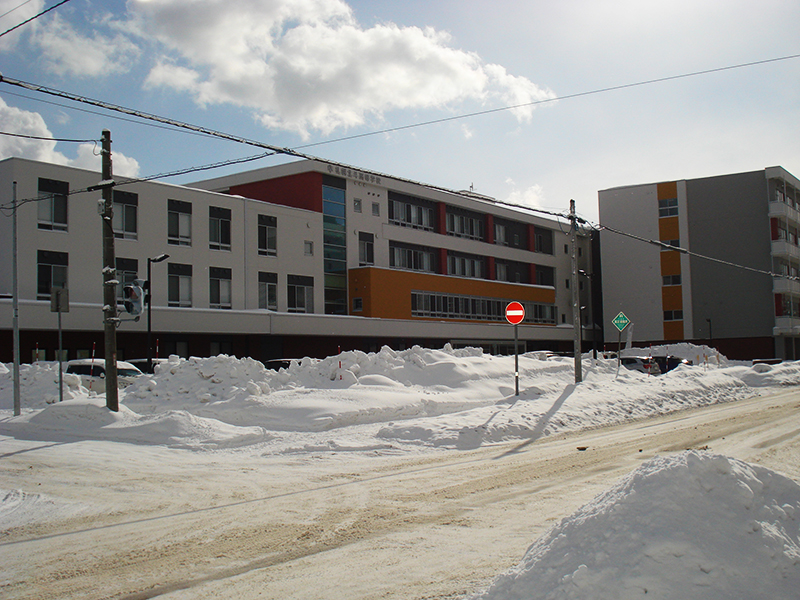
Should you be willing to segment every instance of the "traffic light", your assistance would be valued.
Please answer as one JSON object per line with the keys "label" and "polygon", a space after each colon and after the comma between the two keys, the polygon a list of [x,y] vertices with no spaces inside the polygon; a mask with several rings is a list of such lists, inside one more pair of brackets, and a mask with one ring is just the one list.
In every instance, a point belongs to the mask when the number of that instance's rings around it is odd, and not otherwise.
{"label": "traffic light", "polygon": [[136,316],[141,314],[143,310],[144,291],[140,285],[128,284],[123,287],[123,302],[125,310],[130,314]]}

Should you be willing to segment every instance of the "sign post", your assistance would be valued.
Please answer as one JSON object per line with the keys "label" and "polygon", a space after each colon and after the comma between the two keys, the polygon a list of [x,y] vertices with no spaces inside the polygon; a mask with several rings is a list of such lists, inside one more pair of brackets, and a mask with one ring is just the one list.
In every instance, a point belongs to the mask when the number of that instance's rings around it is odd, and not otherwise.
{"label": "sign post", "polygon": [[62,323],[61,314],[65,312],[69,312],[69,290],[61,287],[51,287],[51,312],[56,312],[58,315],[58,351],[59,373],[58,386],[59,384],[59,402],[63,401],[63,355],[62,332]]}
{"label": "sign post", "polygon": [[519,378],[518,355],[518,324],[524,320],[525,314],[524,306],[520,303],[515,301],[507,305],[505,313],[506,319],[509,323],[514,325],[515,366],[515,392],[516,396],[519,396]]}
{"label": "sign post", "polygon": [[612,324],[618,329],[618,372],[619,370],[620,363],[621,345],[621,334],[624,329],[630,324],[630,320],[622,311],[612,320]]}

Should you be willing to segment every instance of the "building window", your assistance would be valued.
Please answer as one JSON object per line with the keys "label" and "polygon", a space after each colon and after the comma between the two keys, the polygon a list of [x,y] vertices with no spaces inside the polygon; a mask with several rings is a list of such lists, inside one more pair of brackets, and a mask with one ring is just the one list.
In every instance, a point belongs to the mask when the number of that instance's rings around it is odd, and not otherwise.
{"label": "building window", "polygon": [[278,311],[277,300],[277,274],[264,272],[259,272],[258,292],[259,296],[259,308],[274,311]]}
{"label": "building window", "polygon": [[173,307],[192,307],[192,265],[173,263],[168,263],[168,306]]}
{"label": "building window", "polygon": [[289,312],[298,313],[314,313],[314,282],[313,277],[290,275],[287,278],[287,288],[288,296],[287,300]]}
{"label": "building window", "polygon": [[[534,237],[535,251],[541,253],[552,255],[554,254],[554,248],[553,231],[551,230],[537,227],[535,228]],[[565,252],[568,252],[568,246],[565,246]]]}
{"label": "building window", "polygon": [[435,251],[429,248],[407,245],[402,245],[390,244],[390,266],[395,268],[436,273]]}
{"label": "building window", "polygon": [[483,220],[480,216],[465,214],[448,212],[446,220],[447,230],[447,234],[452,236],[478,240],[484,240],[484,225]]}
{"label": "building window", "polygon": [[664,311],[664,321],[678,321],[683,319],[683,315],[682,310],[673,310],[671,311]]}
{"label": "building window", "polygon": [[67,197],[69,193],[69,182],[38,178],[38,229],[62,231],[67,231]]}
{"label": "building window", "polygon": [[[433,231],[435,227],[434,207],[430,203],[424,200],[405,196],[401,194],[390,192],[389,205],[388,203],[389,213],[388,218],[390,223],[396,225],[429,231]],[[373,214],[375,214],[375,205],[378,203],[373,203]]]}
{"label": "building window", "polygon": [[117,286],[117,304],[123,304],[123,299],[122,292],[124,285],[133,284],[136,279],[138,279],[138,259],[116,258],[116,278],[119,282]]}
{"label": "building window", "polygon": [[277,256],[277,217],[258,214],[258,251],[259,255],[268,256]]}
{"label": "building window", "polygon": [[363,310],[363,298],[359,297],[357,298],[353,298],[353,312],[362,312]]}
{"label": "building window", "polygon": [[377,202],[373,202],[372,205],[372,215],[375,216],[380,216],[380,204]]}
{"label": "building window", "polygon": [[659,207],[659,217],[678,216],[678,202],[677,197],[673,199],[663,199],[658,201]]}
{"label": "building window", "polygon": [[681,274],[677,275],[673,275],[663,276],[663,286],[676,286],[681,285],[682,281],[681,280]]}
{"label": "building window", "polygon": [[506,234],[506,226],[499,223],[495,223],[494,228],[495,244],[504,246],[508,245]]}
{"label": "building window", "polygon": [[232,304],[231,296],[232,294],[232,271],[228,268],[209,267],[209,304],[210,308],[223,309],[232,309]]}
{"label": "building window", "polygon": [[483,258],[453,253],[448,253],[448,274],[456,276],[474,278],[482,278],[484,270],[483,267]]}
{"label": "building window", "polygon": [[354,198],[354,212],[361,213],[362,211],[362,200],[358,198]]}
{"label": "building window", "polygon": [[371,233],[359,232],[359,266],[374,265],[374,234]]}
{"label": "building window", "polygon": [[304,240],[304,255],[307,256],[313,256],[314,254],[314,245],[313,241]]}
{"label": "building window", "polygon": [[231,251],[231,210],[229,209],[211,206],[209,209],[209,248],[215,250],[222,250]]}
{"label": "building window", "polygon": [[189,202],[174,200],[168,200],[168,244],[177,245],[191,246],[192,232],[191,228],[192,206]]}
{"label": "building window", "polygon": [[[505,308],[510,300],[480,297],[425,291],[412,291],[411,296],[412,315],[417,317],[504,322],[505,318]],[[539,324],[556,324],[556,309],[555,305],[525,302],[526,322],[531,322]]]}
{"label": "building window", "polygon": [[555,268],[541,265],[535,265],[536,283],[538,285],[555,287]]}
{"label": "building window", "polygon": [[498,281],[508,281],[508,272],[506,263],[497,262],[495,266],[495,279]]}
{"label": "building window", "polygon": [[37,256],[37,273],[38,277],[37,288],[37,300],[50,300],[52,288],[59,288],[66,289],[68,286],[67,274],[68,266],[68,254],[63,252],[43,251],[39,250]]}
{"label": "building window", "polygon": [[119,190],[113,190],[113,229],[115,238],[124,239],[137,239],[138,231],[137,217],[138,205],[138,194]]}
{"label": "building window", "polygon": [[[667,250],[667,251],[674,250],[680,248],[680,239],[676,239],[672,240],[660,240],[664,246],[662,246],[662,251]],[[665,246],[669,246],[671,248],[666,248]]]}

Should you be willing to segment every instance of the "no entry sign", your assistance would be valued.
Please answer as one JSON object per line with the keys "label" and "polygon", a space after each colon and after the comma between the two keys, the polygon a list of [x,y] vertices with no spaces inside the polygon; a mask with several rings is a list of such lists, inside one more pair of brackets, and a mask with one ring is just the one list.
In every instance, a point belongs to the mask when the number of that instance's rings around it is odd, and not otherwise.
{"label": "no entry sign", "polygon": [[525,316],[525,310],[522,304],[516,301],[508,304],[506,308],[505,314],[507,321],[511,324],[516,325],[523,321]]}

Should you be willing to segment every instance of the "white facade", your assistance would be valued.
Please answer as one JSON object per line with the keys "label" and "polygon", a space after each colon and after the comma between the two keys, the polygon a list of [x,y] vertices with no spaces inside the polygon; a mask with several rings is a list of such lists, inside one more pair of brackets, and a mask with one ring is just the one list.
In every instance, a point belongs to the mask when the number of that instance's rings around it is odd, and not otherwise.
{"label": "white facade", "polygon": [[[363,318],[357,314],[325,315],[326,256],[325,217],[321,211],[212,191],[250,182],[271,181],[312,172],[345,180],[346,262],[348,271],[364,267],[359,255],[359,233],[374,235],[373,268],[393,271],[389,248],[398,244],[435,248],[442,261],[452,253],[482,257],[492,265],[508,261],[554,270],[553,285],[517,284],[515,289],[550,293],[555,317],[550,325],[523,324],[519,329],[522,341],[568,345],[572,337],[571,293],[566,284],[570,273],[570,256],[562,249],[569,240],[558,224],[500,204],[363,171],[340,169],[324,163],[300,162],[206,181],[191,187],[154,182],[126,183],[117,177],[119,202],[136,202],[134,210],[115,205],[120,214],[129,209],[127,229],[116,212],[119,237],[114,241],[117,264],[134,265],[139,279],[146,279],[147,259],[168,253],[169,259],[152,265],[152,330],[163,339],[204,335],[211,351],[231,349],[214,341],[241,335],[248,345],[272,343],[261,336],[397,339],[402,340],[430,339],[472,342],[506,342],[513,330],[505,323],[466,322],[462,319]],[[22,159],[0,160],[0,203],[5,208],[0,219],[0,333],[11,334],[12,181],[17,183],[19,326],[26,336],[25,361],[34,341],[52,349],[52,334],[57,320],[47,296],[41,289],[42,263],[66,255],[70,311],[62,316],[64,331],[76,333],[67,346],[70,358],[87,355],[91,340],[102,331],[102,233],[98,207],[101,191],[74,193],[99,183],[99,173]],[[470,210],[492,219],[513,221],[553,232],[552,254],[394,224],[389,221],[389,193],[407,194],[441,206],[436,210]],[[125,320],[117,331],[123,359],[141,354],[142,335],[148,330],[144,314],[139,321]],[[66,224],[53,212],[45,217],[48,194],[39,188],[68,185]],[[292,280],[313,281],[313,306],[298,307]],[[448,284],[486,288],[488,273],[468,281],[445,273],[439,276]],[[276,224],[277,246],[258,252],[265,223]],[[274,280],[278,306],[269,311],[264,305],[264,282]],[[580,237],[581,268],[590,270],[591,250],[588,238]],[[170,213],[190,208],[191,214],[181,212],[178,238],[169,236]],[[230,221],[230,243],[211,232],[220,219]],[[588,281],[581,304],[588,305]],[[132,279],[132,273],[117,274],[118,279]],[[250,347],[242,352],[260,354]]]}

